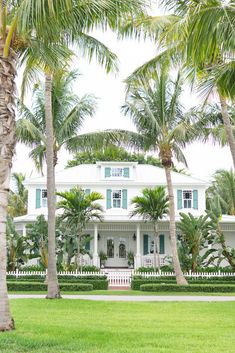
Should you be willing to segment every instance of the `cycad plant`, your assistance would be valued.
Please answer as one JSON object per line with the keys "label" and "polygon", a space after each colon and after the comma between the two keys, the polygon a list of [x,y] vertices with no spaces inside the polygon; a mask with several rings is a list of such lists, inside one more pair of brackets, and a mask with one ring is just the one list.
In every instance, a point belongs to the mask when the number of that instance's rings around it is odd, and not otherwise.
{"label": "cycad plant", "polygon": [[154,236],[154,269],[156,272],[156,269],[160,270],[159,241],[159,222],[168,214],[169,210],[169,200],[164,187],[159,185],[158,187],[152,189],[146,188],[142,191],[142,195],[134,197],[131,202],[134,207],[131,213],[131,217],[136,216],[136,215],[140,217],[145,221],[151,222],[153,226]]}
{"label": "cycad plant", "polygon": [[57,208],[62,211],[60,218],[61,221],[65,223],[67,227],[71,230],[71,234],[76,231],[76,235],[77,249],[75,259],[78,271],[80,268],[80,257],[81,241],[82,237],[85,233],[85,228],[87,223],[91,221],[103,221],[103,207],[96,201],[102,200],[103,196],[99,193],[95,192],[88,194],[80,188],[75,187],[69,191],[61,192],[56,193],[61,199],[58,203]]}
{"label": "cycad plant", "polygon": [[181,148],[183,148],[195,137],[194,132],[193,125],[187,116],[181,103],[180,99],[182,91],[182,77],[179,72],[173,80],[169,73],[169,67],[165,64],[161,64],[155,74],[155,80],[149,80],[142,78],[135,81],[130,85],[125,104],[123,108],[125,115],[130,116],[134,123],[137,130],[136,136],[130,138],[129,145],[148,151],[153,151],[157,152],[165,171],[169,201],[170,235],[174,268],[178,285],[187,283],[181,270],[177,252],[174,195],[171,172],[173,165],[173,156],[178,161],[187,164]]}

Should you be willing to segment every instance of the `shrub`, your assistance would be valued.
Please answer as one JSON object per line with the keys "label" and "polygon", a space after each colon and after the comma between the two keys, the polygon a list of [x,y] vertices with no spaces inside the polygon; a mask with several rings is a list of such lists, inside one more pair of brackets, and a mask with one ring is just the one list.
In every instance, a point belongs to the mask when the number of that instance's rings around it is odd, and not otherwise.
{"label": "shrub", "polygon": [[[8,291],[45,291],[47,290],[47,286],[45,283],[29,282],[9,282],[7,283],[8,287]],[[65,291],[91,291],[93,290],[93,286],[94,285],[85,283],[69,284],[65,283],[67,284],[60,284],[60,290]]]}
{"label": "shrub", "polygon": [[[80,285],[81,284],[85,284],[92,285],[93,289],[96,290],[107,290],[108,288],[108,283],[107,279],[101,278],[103,279],[96,279],[98,278],[93,279],[87,278],[86,279],[82,278],[78,279],[76,278],[69,281],[68,279],[61,280],[60,278],[59,282],[60,288],[61,288],[68,285],[72,288],[69,290],[73,291],[78,289],[72,289],[74,285],[75,287]],[[19,279],[8,279],[8,283],[10,287],[11,288],[13,288],[10,286],[14,286],[14,284],[20,285],[21,283],[26,286],[26,284],[35,284],[42,285],[45,287],[41,287],[44,289],[32,289],[35,290],[43,290],[46,288],[45,279],[43,278],[33,280],[32,278],[22,279],[22,277],[19,281]],[[14,290],[16,289],[8,289],[10,290]],[[16,290],[21,290],[22,289],[18,289]]]}
{"label": "shrub", "polygon": [[[132,280],[131,284],[131,288],[135,290],[139,290],[141,285],[146,284],[176,284],[176,279],[173,277],[149,277],[151,278],[137,277],[135,276]],[[216,277],[218,278],[208,279],[192,279],[187,278],[188,282],[191,284],[211,285],[218,284],[231,285],[235,285],[235,279],[234,279],[230,277],[221,278]]]}
{"label": "shrub", "polygon": [[217,293],[235,293],[235,285],[198,285],[192,284],[184,286],[175,284],[143,284],[139,287],[141,291],[152,292],[196,292]]}

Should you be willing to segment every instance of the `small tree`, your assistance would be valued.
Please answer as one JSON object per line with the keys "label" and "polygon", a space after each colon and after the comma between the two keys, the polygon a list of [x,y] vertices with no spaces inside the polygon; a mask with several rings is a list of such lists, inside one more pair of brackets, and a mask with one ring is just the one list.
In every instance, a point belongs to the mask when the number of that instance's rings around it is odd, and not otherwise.
{"label": "small tree", "polygon": [[131,217],[137,215],[141,217],[146,221],[150,221],[153,225],[154,233],[154,269],[156,272],[156,269],[160,270],[159,242],[159,222],[162,218],[168,214],[169,208],[169,200],[164,187],[160,186],[153,189],[146,188],[142,191],[142,195],[134,197],[131,202],[134,206],[134,210],[131,213]]}
{"label": "small tree", "polygon": [[[207,241],[211,240],[211,222],[208,215],[202,215],[199,217],[195,217],[190,213],[188,214],[180,213],[181,219],[177,226],[182,233],[181,238],[181,251],[186,255],[187,261],[192,271],[195,272],[199,263],[200,253],[201,250],[207,248]],[[212,249],[208,252],[206,252],[207,257],[212,252],[216,250]]]}
{"label": "small tree", "polygon": [[76,228],[77,245],[76,258],[76,262],[78,270],[80,266],[80,259],[81,239],[84,234],[85,227],[88,222],[96,220],[100,221],[104,218],[102,216],[103,208],[99,203],[95,202],[104,198],[100,193],[94,192],[87,194],[80,188],[75,187],[68,191],[58,193],[56,194],[62,198],[58,203],[57,209],[63,209],[63,213],[60,217],[62,221],[66,222],[67,226],[72,230]]}
{"label": "small tree", "polygon": [[7,264],[8,270],[13,271],[21,265],[25,263],[27,260],[27,253],[26,255],[27,244],[26,239],[20,234],[16,231],[14,223],[12,218],[8,216],[7,219],[6,231],[7,241]]}

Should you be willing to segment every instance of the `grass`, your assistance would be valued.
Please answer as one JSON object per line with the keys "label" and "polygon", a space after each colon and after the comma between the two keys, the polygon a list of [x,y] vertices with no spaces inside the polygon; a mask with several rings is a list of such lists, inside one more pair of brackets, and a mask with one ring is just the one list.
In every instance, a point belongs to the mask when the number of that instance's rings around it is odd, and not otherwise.
{"label": "grass", "polygon": [[[191,296],[189,295],[196,296],[235,296],[235,293],[216,293],[194,292],[145,292],[137,290],[131,290],[127,289],[129,290],[95,290],[86,292],[86,291],[79,292],[77,291],[71,291],[61,292],[62,296],[67,294],[72,295],[107,295],[107,296],[111,295],[124,296],[122,295],[135,296],[169,296]],[[13,294],[30,294],[44,294],[46,297],[46,291],[11,291],[8,293]]]}
{"label": "grass", "polygon": [[0,334],[0,353],[115,353],[223,353],[234,353],[235,341],[235,320],[235,303],[175,303],[133,303],[96,302],[73,300],[59,300],[55,301],[43,300],[20,299],[11,301],[12,312],[16,322],[17,330]]}

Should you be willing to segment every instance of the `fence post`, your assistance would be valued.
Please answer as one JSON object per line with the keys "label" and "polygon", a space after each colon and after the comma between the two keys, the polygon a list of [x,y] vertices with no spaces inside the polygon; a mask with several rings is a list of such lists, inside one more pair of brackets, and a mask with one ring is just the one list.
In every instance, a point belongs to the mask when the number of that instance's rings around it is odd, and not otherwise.
{"label": "fence post", "polygon": [[19,271],[17,267],[16,272],[16,278],[18,278]]}

